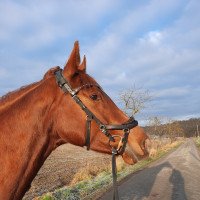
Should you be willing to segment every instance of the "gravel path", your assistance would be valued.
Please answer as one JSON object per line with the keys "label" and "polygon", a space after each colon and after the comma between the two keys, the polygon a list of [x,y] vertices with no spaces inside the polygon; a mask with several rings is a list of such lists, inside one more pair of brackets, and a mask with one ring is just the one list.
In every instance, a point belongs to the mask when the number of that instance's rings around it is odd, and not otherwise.
{"label": "gravel path", "polygon": [[[200,156],[198,150],[195,145],[192,139],[188,139],[185,143],[181,145],[178,149],[164,158],[154,164],[143,170],[130,176],[130,177],[119,184],[119,192],[120,200],[184,200],[200,200]],[[112,200],[112,190],[103,195],[100,199],[103,200]]]}

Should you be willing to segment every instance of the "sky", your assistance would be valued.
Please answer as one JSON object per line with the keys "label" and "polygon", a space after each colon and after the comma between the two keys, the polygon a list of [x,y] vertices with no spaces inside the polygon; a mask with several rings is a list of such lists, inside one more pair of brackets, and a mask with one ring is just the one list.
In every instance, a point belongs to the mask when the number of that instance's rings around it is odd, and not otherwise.
{"label": "sky", "polygon": [[144,122],[148,117],[158,116],[167,117],[173,119],[187,119],[193,117],[200,117],[200,4],[200,0],[142,0],[138,1],[126,0],[58,0],[37,0],[33,1],[27,0],[0,0],[0,96],[27,84],[40,80],[48,69],[54,66],[59,66],[63,67],[72,49],[75,40],[79,40],[81,56],[86,55],[87,61],[87,73],[94,77],[112,99],[119,105],[119,95],[120,91],[129,89],[133,86],[149,91],[153,98],[146,109],[135,117]]}

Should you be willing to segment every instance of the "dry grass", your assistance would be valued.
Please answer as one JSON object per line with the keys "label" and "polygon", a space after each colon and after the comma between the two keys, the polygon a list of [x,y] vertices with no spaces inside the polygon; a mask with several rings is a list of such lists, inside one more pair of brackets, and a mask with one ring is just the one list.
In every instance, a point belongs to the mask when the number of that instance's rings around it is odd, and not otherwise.
{"label": "dry grass", "polygon": [[[106,163],[102,163],[100,166],[88,164],[85,168],[80,169],[74,176],[70,184],[68,185],[72,186],[76,184],[81,181],[89,180],[94,177],[101,173],[102,172],[106,171],[111,172],[111,165]],[[117,167],[117,171],[119,172],[123,170],[127,165],[128,164],[125,164],[122,158],[123,157],[117,157],[116,161]]]}
{"label": "dry grass", "polygon": [[97,166],[98,165],[86,164],[88,165],[84,168],[80,169],[79,170],[74,176],[70,184],[68,185],[72,186],[78,183],[79,182],[85,180],[83,181],[87,180],[91,179],[91,178],[96,176],[103,171],[111,170],[110,169],[110,165],[103,163],[102,164]]}
{"label": "dry grass", "polygon": [[149,157],[152,158],[156,157],[159,152],[162,151],[166,152],[167,151],[170,149],[174,148],[176,146],[181,142],[184,140],[182,139],[178,139],[180,140],[174,141],[172,144],[171,141],[169,139],[165,139],[157,140],[159,139],[156,139],[152,140],[152,141]]}
{"label": "dry grass", "polygon": [[200,137],[196,137],[195,139],[194,137],[194,141],[197,147],[200,149]]}
{"label": "dry grass", "polygon": [[128,166],[123,160],[121,156],[119,158],[118,156],[116,161],[117,167],[117,171],[119,172],[123,170],[126,166]]}

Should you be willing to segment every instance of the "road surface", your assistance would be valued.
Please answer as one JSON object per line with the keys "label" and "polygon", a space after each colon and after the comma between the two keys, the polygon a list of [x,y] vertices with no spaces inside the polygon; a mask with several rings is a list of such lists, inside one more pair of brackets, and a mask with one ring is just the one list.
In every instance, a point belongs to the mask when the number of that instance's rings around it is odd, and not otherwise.
{"label": "road surface", "polygon": [[[178,149],[166,157],[145,169],[139,172],[132,175],[127,179],[118,184],[119,186],[119,192],[120,200],[200,200],[200,156],[198,150],[195,145],[192,139],[188,139],[185,143],[181,145]],[[103,195],[99,200],[112,200],[112,190]]]}

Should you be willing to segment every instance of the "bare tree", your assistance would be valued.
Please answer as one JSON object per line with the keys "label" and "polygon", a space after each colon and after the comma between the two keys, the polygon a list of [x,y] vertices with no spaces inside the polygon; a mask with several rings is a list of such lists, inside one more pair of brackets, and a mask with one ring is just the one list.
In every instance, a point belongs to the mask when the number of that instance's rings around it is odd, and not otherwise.
{"label": "bare tree", "polygon": [[135,114],[140,113],[143,109],[147,107],[148,102],[152,100],[152,96],[150,94],[149,90],[146,90],[141,88],[137,88],[134,86],[130,88],[130,89],[122,91],[119,95],[121,103],[123,104],[123,109],[125,112],[127,114],[131,116],[132,115],[134,116]]}
{"label": "bare tree", "polygon": [[165,129],[163,125],[161,124],[163,124],[163,120],[162,117],[154,116],[156,117],[149,117],[148,122],[150,129],[150,131],[152,135],[156,135],[160,137],[164,135],[165,133]]}
{"label": "bare tree", "polygon": [[152,135],[156,135],[160,137],[165,135],[165,137],[168,137],[172,143],[176,138],[177,137],[183,137],[184,135],[184,131],[179,121],[175,121],[167,117],[160,117],[156,116],[154,117],[150,117],[148,121],[149,121],[149,125],[148,127],[149,131]]}
{"label": "bare tree", "polygon": [[166,135],[170,138],[171,144],[174,140],[175,142],[176,137],[184,136],[184,132],[183,129],[178,121],[175,121],[169,118],[166,118],[166,122],[165,122],[164,126],[166,130]]}

